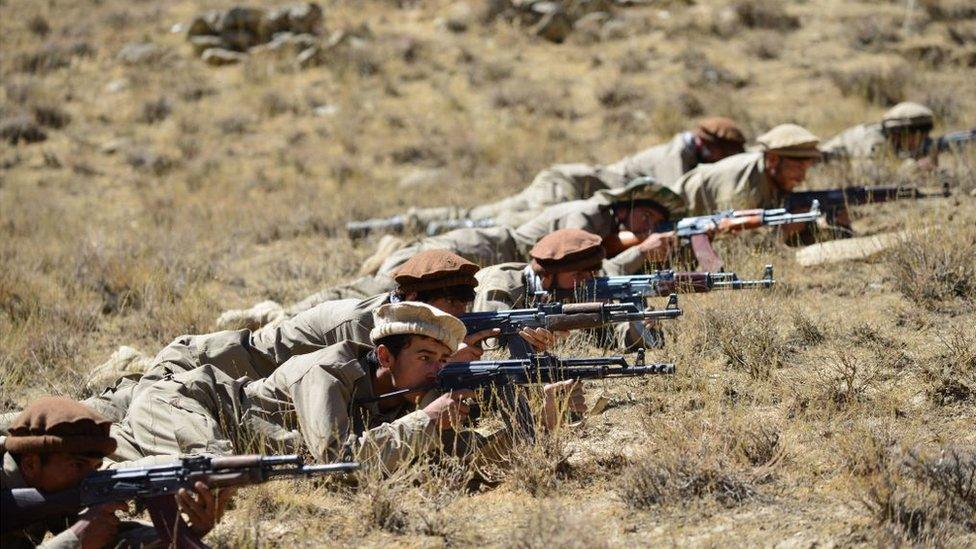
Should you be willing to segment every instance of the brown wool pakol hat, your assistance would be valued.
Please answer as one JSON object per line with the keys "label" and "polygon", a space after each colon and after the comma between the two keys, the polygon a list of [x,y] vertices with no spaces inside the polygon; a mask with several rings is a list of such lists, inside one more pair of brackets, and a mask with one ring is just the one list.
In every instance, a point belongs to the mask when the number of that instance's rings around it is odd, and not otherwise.
{"label": "brown wool pakol hat", "polygon": [[536,243],[529,253],[532,260],[532,265],[535,270],[550,273],[554,273],[574,271],[587,271],[599,269],[606,254],[599,236],[580,229],[559,229],[545,236]]}
{"label": "brown wool pakol hat", "polygon": [[428,250],[419,253],[410,258],[396,271],[394,279],[402,292],[417,292],[454,286],[477,286],[477,281],[474,275],[480,269],[477,265],[447,250]]}
{"label": "brown wool pakol hat", "polygon": [[762,150],[775,152],[784,157],[801,158],[820,158],[820,152],[818,148],[819,138],[807,129],[795,124],[780,124],[757,138]]}
{"label": "brown wool pakol hat", "polygon": [[4,440],[4,446],[7,451],[15,454],[26,453],[36,453],[41,454],[62,452],[76,454],[92,454],[104,457],[115,451],[117,444],[110,434],[111,421],[89,408],[71,399],[64,397],[49,396],[41,398],[34,402],[18,415],[10,425],[8,437]]}
{"label": "brown wool pakol hat", "polygon": [[694,131],[695,135],[704,141],[710,143],[724,144],[732,146],[737,145],[743,145],[746,141],[744,134],[734,121],[727,117],[715,116],[701,119]]}
{"label": "brown wool pakol hat", "polygon": [[441,343],[453,351],[457,349],[467,332],[465,325],[457,318],[434,307],[424,303],[407,301],[383,305],[374,312],[374,327],[370,333],[370,339],[374,344],[382,338],[394,335],[416,335],[429,337]]}

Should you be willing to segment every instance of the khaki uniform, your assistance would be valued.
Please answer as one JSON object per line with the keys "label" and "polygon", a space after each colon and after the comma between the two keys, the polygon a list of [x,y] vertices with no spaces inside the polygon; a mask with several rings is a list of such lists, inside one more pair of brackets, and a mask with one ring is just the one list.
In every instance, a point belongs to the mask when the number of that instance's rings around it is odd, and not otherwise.
{"label": "khaki uniform", "polygon": [[[588,200],[579,200],[555,205],[548,208],[540,215],[516,229],[514,235],[524,249],[528,249],[544,236],[559,229],[571,228],[584,230],[605,239],[618,231],[619,225],[614,217],[610,198],[599,193]],[[603,261],[603,270],[610,276],[632,274],[638,272],[645,266],[644,256],[635,246],[613,257]]]}
{"label": "khaki uniform", "polygon": [[[80,539],[68,528],[74,521],[75,516],[67,516],[33,524],[23,530],[7,532],[0,537],[0,547],[15,549],[39,547],[53,549],[77,549],[81,547]],[[28,487],[21,474],[18,466],[12,455],[3,451],[3,471],[0,477],[0,489],[9,490]],[[56,534],[52,539],[41,543],[48,532]]]}
{"label": "khaki uniform", "polygon": [[384,261],[379,269],[377,276],[391,277],[406,261],[420,252],[435,249],[448,250],[469,261],[481,266],[521,259],[521,252],[511,231],[505,227],[492,227],[483,229],[468,228],[453,230],[441,235],[424,238],[395,252]]}
{"label": "khaki uniform", "polygon": [[695,145],[694,134],[690,132],[684,132],[674,136],[669,142],[652,147],[605,167],[602,172],[613,174],[616,180],[627,182],[639,177],[652,177],[658,182],[665,185],[671,185],[686,173],[696,167],[700,163]]}
{"label": "khaki uniform", "polygon": [[760,152],[748,152],[729,157],[712,164],[703,164],[686,174],[670,187],[686,201],[691,216],[705,215],[726,209],[772,208],[780,207],[785,197],[785,193],[778,189],[765,173],[764,153]]}
{"label": "khaki uniform", "polygon": [[133,460],[148,456],[204,453],[220,455],[255,452],[269,453],[296,452],[303,445],[318,461],[327,462],[351,455],[361,461],[377,461],[388,470],[424,451],[433,443],[440,442],[436,426],[422,410],[411,411],[407,405],[384,413],[375,403],[357,404],[355,400],[373,397],[371,378],[373,368],[366,357],[372,347],[347,341],[311,353],[294,357],[265,379],[233,378],[209,365],[164,378],[137,395],[125,420],[113,428],[113,436],[123,442],[113,460]]}
{"label": "khaki uniform", "polygon": [[827,157],[860,159],[875,158],[886,154],[889,150],[887,140],[883,134],[881,124],[862,124],[845,130],[822,145],[820,149]]}
{"label": "khaki uniform", "polygon": [[153,359],[153,364],[144,375],[125,377],[98,396],[87,399],[82,402],[115,422],[121,421],[137,393],[170,374],[186,372],[204,365],[210,365],[233,378],[245,377],[256,379],[269,376],[281,365],[293,356],[308,353],[345,340],[368,344],[370,330],[373,324],[372,311],[390,301],[390,294],[381,294],[363,301],[350,299],[324,303],[277,325],[267,326],[253,333],[247,330],[217,332],[210,334],[181,336],[166,347]]}

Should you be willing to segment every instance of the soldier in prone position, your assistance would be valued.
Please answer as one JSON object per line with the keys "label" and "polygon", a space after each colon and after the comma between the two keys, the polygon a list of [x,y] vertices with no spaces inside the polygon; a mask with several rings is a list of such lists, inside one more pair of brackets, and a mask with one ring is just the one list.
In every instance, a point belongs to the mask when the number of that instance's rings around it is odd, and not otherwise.
{"label": "soldier in prone position", "polygon": [[[11,425],[8,436],[2,440],[3,458],[2,490],[33,488],[45,494],[71,489],[81,484],[85,477],[102,466],[104,458],[116,451],[116,441],[110,434],[111,422],[86,406],[65,397],[44,397],[34,402],[18,415]],[[80,515],[42,521],[23,529],[4,533],[0,539],[3,548],[35,547],[64,548],[114,546],[118,540],[137,543],[155,541],[155,530],[140,523],[121,524],[114,512],[128,510],[125,506],[108,504],[90,508]],[[194,534],[202,536],[209,532],[220,516],[232,491],[223,491],[218,499],[203,482],[197,482],[192,490],[182,490],[176,497],[179,509],[189,517],[189,525]],[[44,543],[44,537],[49,532],[55,535]]]}
{"label": "soldier in prone position", "polygon": [[[349,340],[292,358],[264,379],[234,379],[209,365],[164,377],[136,396],[123,422],[114,431],[127,442],[119,459],[160,454],[206,453],[220,455],[244,452],[259,444],[266,453],[295,453],[302,444],[318,461],[327,462],[351,455],[361,462],[374,463],[388,471],[437,447],[444,433],[452,430],[469,412],[464,400],[473,395],[470,391],[450,391],[422,404],[425,390],[445,362],[456,353],[466,332],[462,321],[428,304],[416,302],[385,303],[373,312],[370,346]],[[560,399],[567,392],[578,401],[581,388],[569,381],[546,386],[546,399]],[[377,400],[377,396],[405,389],[394,397]]]}

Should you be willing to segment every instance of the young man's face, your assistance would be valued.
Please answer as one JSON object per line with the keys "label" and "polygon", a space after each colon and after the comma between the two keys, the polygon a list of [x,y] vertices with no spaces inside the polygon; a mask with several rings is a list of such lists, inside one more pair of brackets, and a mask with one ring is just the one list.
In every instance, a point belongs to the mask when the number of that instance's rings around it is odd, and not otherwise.
{"label": "young man's face", "polygon": [[397,389],[420,387],[430,384],[436,379],[436,375],[453,351],[438,341],[424,336],[412,336],[406,346],[397,357],[391,358],[392,362],[390,366],[394,385]]}
{"label": "young man's face", "polygon": [[544,289],[549,290],[573,290],[579,285],[594,278],[594,271],[567,271],[553,274],[546,274],[541,277]]}
{"label": "young man's face", "polygon": [[473,302],[455,297],[440,297],[429,301],[428,304],[436,308],[453,316],[458,316],[467,312],[470,308]]}
{"label": "young man's face", "polygon": [[921,148],[924,142],[927,138],[929,134],[928,130],[916,131],[893,132],[889,135],[889,139],[897,152],[909,152],[913,153]]}
{"label": "young man's face", "polygon": [[665,221],[665,217],[661,211],[655,208],[646,206],[634,206],[630,207],[622,208],[618,211],[618,219],[625,229],[637,234],[643,234],[652,233],[660,222]]}
{"label": "young man's face", "polygon": [[811,158],[805,158],[783,157],[775,153],[767,153],[766,158],[766,162],[768,173],[774,184],[782,190],[787,192],[791,192],[805,180],[806,174],[815,161]]}
{"label": "young man's face", "polygon": [[20,460],[20,470],[27,484],[31,487],[43,492],[50,493],[57,492],[78,486],[87,475],[95,471],[100,467],[102,462],[102,458],[66,453],[50,453],[42,460],[39,454],[24,454]]}

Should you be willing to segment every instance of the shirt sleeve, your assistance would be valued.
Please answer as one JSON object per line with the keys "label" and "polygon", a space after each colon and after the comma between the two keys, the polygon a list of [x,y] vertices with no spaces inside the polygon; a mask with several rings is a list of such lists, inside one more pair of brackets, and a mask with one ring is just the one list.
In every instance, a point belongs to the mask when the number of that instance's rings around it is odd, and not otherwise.
{"label": "shirt sleeve", "polygon": [[66,529],[52,538],[42,543],[38,548],[43,549],[80,549],[82,546],[79,539],[72,530]]}
{"label": "shirt sleeve", "polygon": [[605,259],[602,265],[604,272],[609,276],[619,276],[635,274],[641,271],[645,263],[645,255],[639,250],[637,246],[634,246],[609,259]]}

